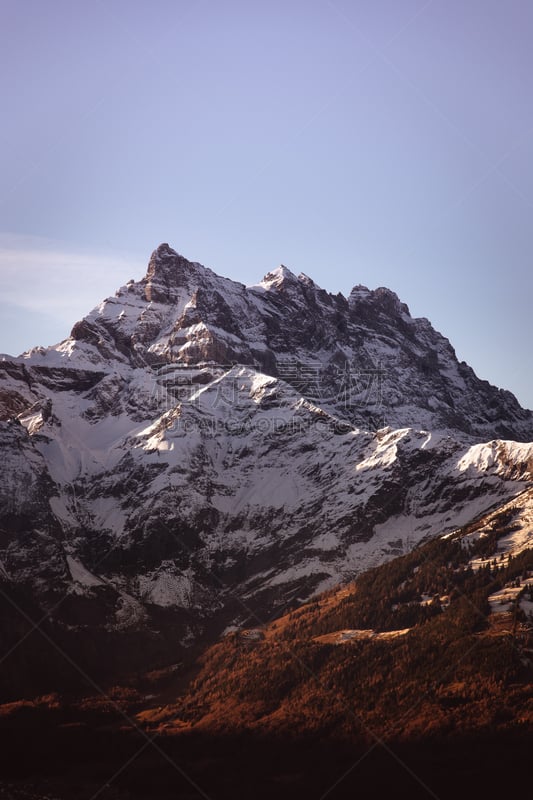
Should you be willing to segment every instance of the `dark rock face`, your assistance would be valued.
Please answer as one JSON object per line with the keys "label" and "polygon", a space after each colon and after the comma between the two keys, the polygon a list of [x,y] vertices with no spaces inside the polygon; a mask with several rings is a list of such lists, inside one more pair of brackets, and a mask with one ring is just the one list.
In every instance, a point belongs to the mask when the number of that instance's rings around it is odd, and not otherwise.
{"label": "dark rock face", "polygon": [[424,537],[448,530],[521,491],[532,477],[532,447],[489,439],[532,440],[533,418],[512,395],[478,379],[469,366],[458,362],[450,343],[424,319],[414,319],[393,291],[355,286],[348,298],[325,292],[309,278],[281,267],[248,289],[186,259],[164,243],[152,255],[145,278],[121,288],[73,327],[71,337],[53,348],[33,350],[22,358],[0,361],[0,401],[3,468],[0,480],[0,558],[4,585],[27,593],[44,610],[52,608],[58,593],[65,599],[54,618],[63,631],[80,630],[107,637],[140,631],[172,635],[174,657],[203,636],[216,636],[227,624],[240,624],[251,614],[267,615],[413,546]]}
{"label": "dark rock face", "polygon": [[62,533],[60,525],[50,508],[50,501],[57,493],[57,487],[50,477],[45,460],[39,451],[35,441],[18,421],[0,422],[0,432],[3,454],[3,470],[0,485],[0,561],[4,578],[16,574],[18,582],[32,585],[37,575],[42,589],[52,594],[57,581],[64,581],[69,574],[61,545]]}

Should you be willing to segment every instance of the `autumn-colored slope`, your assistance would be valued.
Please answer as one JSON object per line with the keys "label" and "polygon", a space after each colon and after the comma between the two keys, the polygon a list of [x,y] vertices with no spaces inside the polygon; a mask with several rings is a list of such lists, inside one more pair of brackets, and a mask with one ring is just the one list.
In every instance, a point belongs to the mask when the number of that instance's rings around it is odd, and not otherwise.
{"label": "autumn-colored slope", "polygon": [[[504,509],[491,529],[491,536],[473,536],[476,526],[467,527],[450,538],[431,541],[410,554],[361,575],[354,584],[323,596],[262,628],[230,634],[202,656],[200,673],[180,699],[144,710],[139,717],[149,728],[166,733],[194,729],[220,734],[246,730],[270,734],[317,734],[352,740],[371,740],[376,737],[398,740],[488,730],[533,728],[532,642],[530,624],[518,602],[530,596],[528,581],[533,573],[533,550],[525,548],[516,556],[499,555],[498,543],[513,530],[513,515]],[[510,610],[492,614],[488,598],[502,588],[519,583],[521,587]],[[485,558],[484,567],[473,570],[470,562]]]}

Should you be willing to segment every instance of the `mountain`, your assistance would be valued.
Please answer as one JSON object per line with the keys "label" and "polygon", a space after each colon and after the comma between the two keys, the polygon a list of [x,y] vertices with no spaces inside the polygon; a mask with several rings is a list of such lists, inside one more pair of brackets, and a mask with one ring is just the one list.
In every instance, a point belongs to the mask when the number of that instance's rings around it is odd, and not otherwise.
{"label": "mountain", "polygon": [[[227,627],[241,627],[257,617],[264,620],[383,561],[409,551],[422,540],[454,530],[517,496],[531,485],[533,418],[510,394],[481,381],[425,319],[414,319],[392,291],[356,286],[347,298],[325,292],[309,278],[279,267],[250,288],[222,277],[162,245],[153,253],[144,279],[130,282],[76,324],[64,342],[0,361],[0,436],[3,464],[0,486],[0,555],[3,640],[15,650],[6,664],[8,692],[19,693],[30,672],[32,685],[45,688],[62,674],[59,651],[75,654],[75,661],[95,675],[192,657],[198,646],[215,640]],[[40,619],[49,639],[39,675],[28,667],[35,645],[29,633]],[[98,649],[104,647],[109,657],[103,663]]]}

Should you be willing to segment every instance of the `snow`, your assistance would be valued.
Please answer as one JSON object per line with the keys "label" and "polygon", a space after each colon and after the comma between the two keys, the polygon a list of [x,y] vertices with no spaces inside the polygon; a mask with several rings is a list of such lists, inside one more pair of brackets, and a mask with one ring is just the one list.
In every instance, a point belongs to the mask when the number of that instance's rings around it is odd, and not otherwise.
{"label": "snow", "polygon": [[157,570],[138,576],[137,580],[140,597],[146,602],[150,602],[163,607],[178,607],[191,608],[193,604],[194,575],[190,569],[181,574],[176,572],[176,568],[172,562],[162,562],[161,567]]}
{"label": "snow", "polygon": [[306,488],[306,482],[288,466],[283,471],[276,466],[270,468],[266,467],[262,469],[260,484],[250,481],[238,490],[233,499],[233,507],[236,512],[246,507],[253,506],[269,506],[278,510],[291,506],[297,505]]}
{"label": "snow", "polygon": [[86,511],[90,513],[94,525],[97,529],[104,530],[110,530],[115,537],[119,538],[123,533],[127,519],[127,514],[115,497],[101,496],[93,499],[84,499],[83,504]]}
{"label": "snow", "polygon": [[488,599],[491,609],[491,613],[496,613],[509,612],[513,607],[513,603],[523,591],[523,586],[517,587],[507,586],[502,589],[497,591],[490,595]]}
{"label": "snow", "polygon": [[350,630],[352,629],[343,630],[315,637],[315,641],[325,644],[329,644],[340,645],[349,643],[354,641],[371,640],[388,640],[401,637],[407,634],[411,629],[407,628],[405,629],[381,632],[377,632],[371,629],[360,629]]}
{"label": "snow", "polygon": [[449,431],[436,431],[430,432],[422,431],[421,433],[425,434],[426,438],[421,447],[422,450],[431,450],[442,446],[446,441],[450,439]]}
{"label": "snow", "polygon": [[411,432],[410,428],[405,428],[388,432],[381,436],[379,431],[376,438],[376,442],[373,447],[373,452],[366,458],[359,462],[356,466],[356,471],[382,469],[391,466],[396,460],[398,452],[398,444],[401,440],[406,438]]}
{"label": "snow", "polygon": [[55,496],[50,498],[49,503],[51,509],[56,518],[60,520],[62,524],[62,527],[68,527],[74,529],[76,529],[79,523],[77,516],[73,512],[65,496]]}
{"label": "snow", "polygon": [[498,540],[498,553],[502,552],[508,554],[516,555],[528,548],[533,547],[533,501],[526,504],[517,511],[512,523],[518,528]]}
{"label": "snow", "polygon": [[258,283],[247,288],[258,290],[256,289],[264,289],[265,291],[269,291],[273,289],[278,289],[286,282],[298,282],[298,277],[283,265],[277,266],[277,268],[266,274],[264,278]]}
{"label": "snow", "polygon": [[361,639],[366,639],[371,638],[375,635],[373,630],[344,630],[337,633],[336,635],[337,639],[336,643],[340,644],[349,641]]}
{"label": "snow", "polygon": [[39,431],[45,423],[43,416],[42,408],[35,409],[37,410],[27,412],[21,416],[19,416],[19,421],[27,428],[29,435],[34,435],[39,432]]}
{"label": "snow", "polygon": [[400,637],[406,635],[412,628],[402,629],[398,630],[382,632],[375,634],[375,638],[380,639],[391,639]]}
{"label": "snow", "polygon": [[238,626],[231,624],[233,625],[226,626],[222,632],[221,637],[221,638],[225,638],[227,636],[240,630]]}
{"label": "snow", "polygon": [[471,474],[484,473],[495,467],[497,472],[503,470],[507,463],[522,463],[526,464],[533,459],[533,443],[519,443],[511,441],[494,440],[487,443],[477,444],[471,447],[457,462],[457,470],[462,473],[467,471]]}
{"label": "snow", "polygon": [[248,629],[242,632],[242,638],[248,641],[256,642],[261,641],[265,638],[263,632],[259,629]]}
{"label": "snow", "polygon": [[432,605],[434,599],[434,595],[423,594],[422,593],[421,598],[419,605],[422,606]]}
{"label": "snow", "polygon": [[294,582],[318,573],[323,573],[326,571],[325,566],[318,557],[311,559],[305,559],[299,564],[283,569],[268,579],[268,586],[275,586]]}
{"label": "snow", "polygon": [[[128,414],[124,413],[113,416],[108,415],[92,423],[80,415],[80,401],[68,393],[58,393],[53,396],[52,411],[55,417],[59,419],[61,426],[54,433],[54,437],[38,442],[36,446],[45,456],[51,476],[59,484],[69,483],[83,474],[91,474],[112,469],[123,456],[127,437],[135,434],[136,429],[142,429],[142,423],[135,423]],[[22,417],[21,421],[31,433],[35,423],[33,416],[29,419]],[[86,401],[85,408],[90,405]]]}
{"label": "snow", "polygon": [[506,525],[513,530],[509,533],[498,537],[495,553],[487,557],[473,557],[469,562],[469,566],[475,571],[496,560],[498,566],[505,566],[508,562],[510,556],[516,556],[524,550],[533,547],[533,492],[529,489],[504,504],[500,504],[496,510],[486,516],[478,527],[470,533],[462,536],[461,541],[464,546],[486,537],[498,526],[502,513],[507,519]]}
{"label": "snow", "polygon": [[339,547],[339,539],[335,531],[329,530],[313,539],[312,546],[315,549],[322,551],[336,551]]}
{"label": "snow", "polygon": [[72,579],[76,583],[84,587],[92,587],[104,585],[106,583],[86,569],[80,560],[71,555],[66,555],[66,559]]}
{"label": "snow", "polygon": [[454,531],[458,527],[467,523],[502,499],[500,494],[489,492],[475,499],[466,499],[463,503],[459,503],[453,507],[445,506],[442,510],[431,513],[419,513],[415,507],[414,512],[389,517],[384,523],[376,525],[374,529],[375,543],[389,539],[394,541],[400,538],[405,541],[409,549],[416,543],[427,537],[434,536],[449,530]]}

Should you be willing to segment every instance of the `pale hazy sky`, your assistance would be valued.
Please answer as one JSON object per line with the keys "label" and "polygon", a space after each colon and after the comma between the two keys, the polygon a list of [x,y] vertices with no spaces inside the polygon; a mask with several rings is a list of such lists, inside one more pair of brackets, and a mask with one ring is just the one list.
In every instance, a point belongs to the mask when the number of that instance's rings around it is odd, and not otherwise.
{"label": "pale hazy sky", "polygon": [[0,267],[2,275],[0,352],[18,352],[34,344],[50,344],[67,336],[73,322],[130,278],[141,278],[152,249],[164,240],[186,256],[244,283],[253,283],[280,263],[305,272],[327,290],[348,292],[355,283],[393,288],[416,316],[427,316],[483,378],[513,391],[523,404],[533,408],[531,341],[533,273],[533,128],[532,81],[533,2],[522,0],[124,0],[0,0],[0,21]]}

